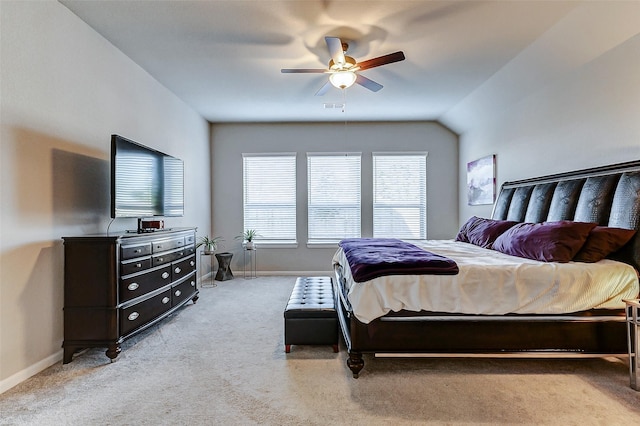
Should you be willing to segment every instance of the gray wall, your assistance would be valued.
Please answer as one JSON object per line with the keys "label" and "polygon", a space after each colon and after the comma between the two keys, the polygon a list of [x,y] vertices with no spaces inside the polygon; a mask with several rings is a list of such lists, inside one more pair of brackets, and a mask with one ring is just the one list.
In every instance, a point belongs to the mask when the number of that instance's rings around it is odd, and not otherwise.
{"label": "gray wall", "polygon": [[[489,217],[492,206],[467,206],[466,163],[486,155],[496,154],[498,188],[501,182],[621,162],[640,159],[640,2],[616,3],[614,7],[606,2],[585,2],[580,5],[455,108],[450,114],[458,116],[448,124],[460,133],[460,223],[474,215]],[[572,43],[578,37],[581,43]]]}
{"label": "gray wall", "polygon": [[263,273],[297,273],[313,271],[324,272],[331,271],[331,260],[336,248],[307,248],[306,152],[362,152],[362,236],[372,236],[372,172],[371,153],[378,151],[428,151],[427,164],[428,205],[427,222],[429,238],[452,238],[458,230],[457,213],[458,157],[457,136],[437,123],[429,122],[410,122],[406,123],[263,124],[216,124],[212,126],[213,233],[224,238],[221,249],[236,253],[231,266],[241,272],[243,256],[240,243],[233,238],[242,232],[243,224],[242,161],[242,153],[277,152],[297,152],[297,228],[298,248],[259,248],[257,269]]}
{"label": "gray wall", "polygon": [[[206,234],[210,228],[209,147],[209,124],[123,54],[58,2],[2,2],[0,6],[1,70],[1,160],[0,319],[0,393],[61,359],[63,334],[63,247],[61,237],[105,232],[110,221],[109,154],[111,133],[118,133],[183,159],[186,166],[186,216],[166,220],[169,226],[197,226]],[[112,231],[136,227],[135,221],[118,219],[111,226]]]}

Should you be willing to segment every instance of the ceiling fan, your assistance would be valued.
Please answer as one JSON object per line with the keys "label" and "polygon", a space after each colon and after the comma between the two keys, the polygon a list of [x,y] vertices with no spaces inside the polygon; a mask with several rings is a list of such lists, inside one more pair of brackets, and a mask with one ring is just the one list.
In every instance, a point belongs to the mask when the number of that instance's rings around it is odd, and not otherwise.
{"label": "ceiling fan", "polygon": [[343,42],[338,37],[324,37],[332,58],[329,62],[328,69],[281,69],[281,73],[325,73],[329,74],[329,80],[316,92],[315,96],[321,96],[325,94],[331,86],[342,89],[347,88],[356,83],[372,91],[376,92],[380,90],[383,86],[376,82],[363,76],[356,72],[400,61],[405,59],[404,53],[400,51],[360,62],[356,62],[355,59],[345,54],[348,49],[348,44]]}

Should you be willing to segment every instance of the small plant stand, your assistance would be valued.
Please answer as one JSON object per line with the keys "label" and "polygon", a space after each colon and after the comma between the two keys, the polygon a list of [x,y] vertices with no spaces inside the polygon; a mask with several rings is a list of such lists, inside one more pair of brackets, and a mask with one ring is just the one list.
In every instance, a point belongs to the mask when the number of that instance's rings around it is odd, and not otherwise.
{"label": "small plant stand", "polygon": [[257,249],[256,247],[249,249],[244,245],[243,262],[243,275],[244,279],[252,279],[257,277]]}
{"label": "small plant stand", "polygon": [[[215,260],[214,252],[208,252],[200,251],[200,288],[215,287],[217,286],[214,279],[215,273],[214,266],[215,268]],[[208,265],[208,267],[204,266]]]}

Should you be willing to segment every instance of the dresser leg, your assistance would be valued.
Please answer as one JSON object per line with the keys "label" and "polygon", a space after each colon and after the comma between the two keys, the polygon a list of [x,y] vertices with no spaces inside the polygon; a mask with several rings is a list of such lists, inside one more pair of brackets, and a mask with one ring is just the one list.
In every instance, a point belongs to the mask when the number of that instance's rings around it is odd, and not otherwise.
{"label": "dresser leg", "polygon": [[105,353],[107,357],[109,357],[112,363],[121,351],[121,347],[117,344],[114,345],[110,345]]}
{"label": "dresser leg", "polygon": [[67,364],[71,362],[73,358],[73,354],[80,348],[73,346],[65,346],[63,349],[63,364]]}

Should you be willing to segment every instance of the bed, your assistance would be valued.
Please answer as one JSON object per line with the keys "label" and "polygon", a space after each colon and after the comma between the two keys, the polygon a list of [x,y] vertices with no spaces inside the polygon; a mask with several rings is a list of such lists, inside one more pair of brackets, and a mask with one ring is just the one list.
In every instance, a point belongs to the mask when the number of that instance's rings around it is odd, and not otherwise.
{"label": "bed", "polygon": [[[363,354],[439,356],[600,356],[623,355],[627,353],[627,338],[624,300],[639,297],[638,272],[640,268],[640,232],[636,232],[640,227],[640,160],[630,162],[505,183],[501,187],[490,219],[472,218],[461,229],[455,240],[410,242],[420,248],[454,261],[459,269],[456,273],[415,274],[411,272],[387,275],[365,275],[355,279],[343,247],[339,248],[333,259],[336,302],[339,323],[348,351],[347,364],[356,379],[364,366]],[[523,232],[535,233],[548,228],[566,227],[581,234],[570,249],[562,245],[558,257],[546,258],[546,248],[536,247],[535,254],[527,256],[529,247],[516,244]],[[605,259],[587,257],[587,246],[598,252],[610,243],[596,237],[599,231],[624,231],[628,238],[608,248]],[[468,240],[472,235],[473,225],[500,225],[488,240]]]}

